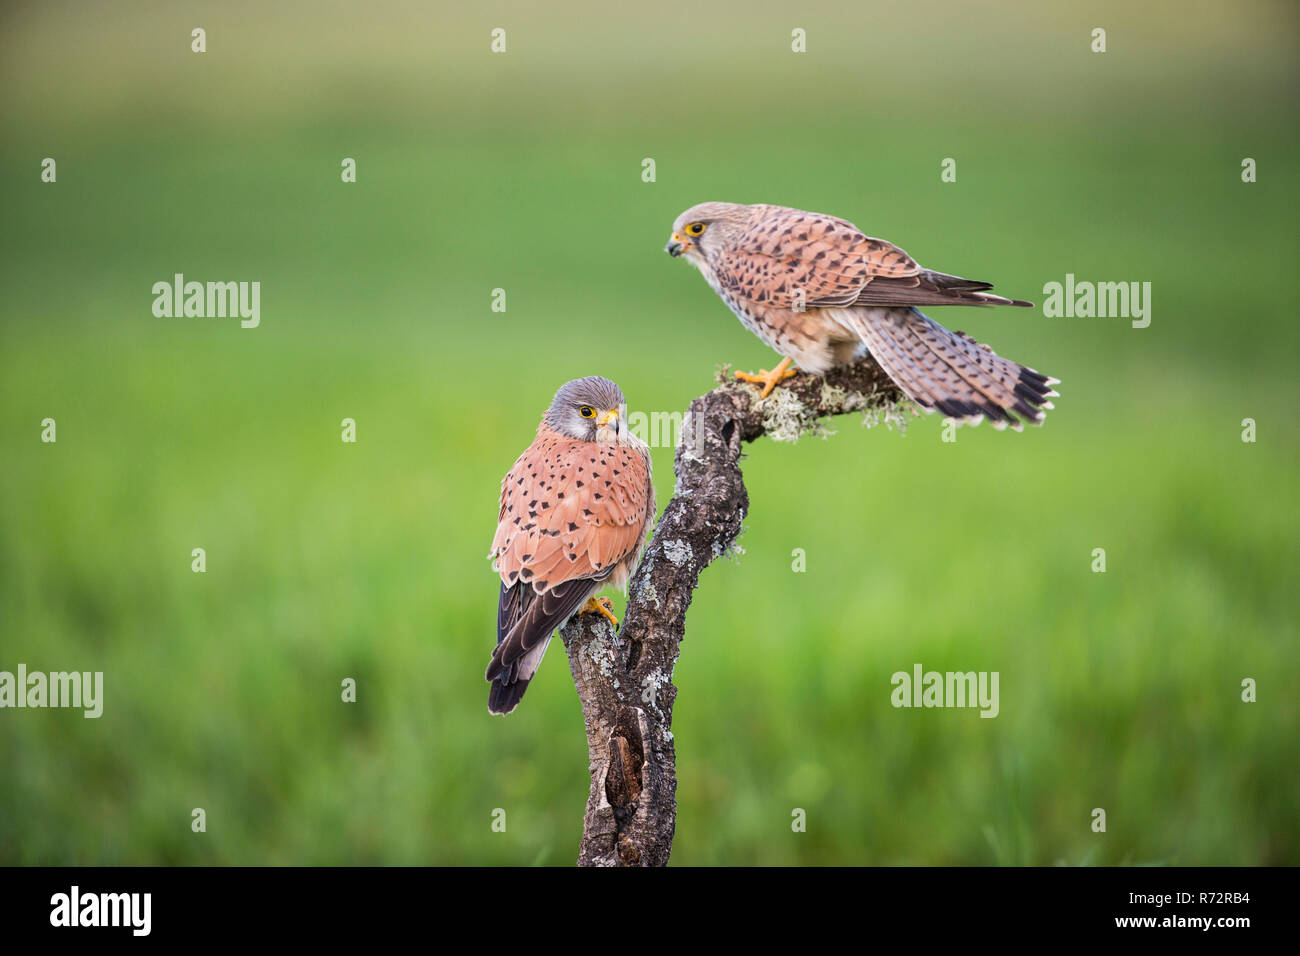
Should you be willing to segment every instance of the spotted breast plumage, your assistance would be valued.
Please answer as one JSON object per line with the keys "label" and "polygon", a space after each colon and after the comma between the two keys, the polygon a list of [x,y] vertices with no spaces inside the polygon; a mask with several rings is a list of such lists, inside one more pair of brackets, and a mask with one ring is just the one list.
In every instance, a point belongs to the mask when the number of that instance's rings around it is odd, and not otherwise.
{"label": "spotted breast plumage", "polygon": [[900,248],[884,240],[868,237],[850,222],[827,215],[778,206],[710,202],[693,206],[676,219],[666,252],[692,262],[740,321],[784,358],[774,371],[736,376],[763,386],[762,397],[791,374],[791,362],[816,375],[868,352],[903,391],[927,411],[938,411],[957,420],[975,423],[987,418],[998,428],[1023,428],[1023,421],[1041,423],[1058,380],[1001,357],[966,334],[949,330],[918,311],[921,305],[1032,305],[993,294],[991,284],[925,269]]}
{"label": "spotted breast plumage", "polygon": [[623,394],[611,380],[593,376],[566,383],[559,389],[538,428],[536,438],[503,478],[497,531],[489,555],[501,581],[497,620],[497,645],[485,675],[490,682],[489,711],[507,714],[517,706],[538,666],[555,629],[580,610],[595,610],[617,623],[607,605],[594,599],[604,586],[625,587],[639,559],[656,510],[648,447],[626,429]]}

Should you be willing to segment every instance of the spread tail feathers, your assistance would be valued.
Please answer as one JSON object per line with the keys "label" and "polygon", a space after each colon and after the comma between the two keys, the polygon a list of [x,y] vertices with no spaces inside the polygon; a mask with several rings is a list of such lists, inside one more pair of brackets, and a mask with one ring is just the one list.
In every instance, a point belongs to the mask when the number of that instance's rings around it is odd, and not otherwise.
{"label": "spread tail feathers", "polygon": [[936,410],[957,420],[975,424],[987,417],[997,428],[1023,429],[1023,420],[1038,424],[1053,406],[1049,399],[1059,394],[1050,387],[1060,381],[1001,357],[962,332],[952,332],[912,308],[845,309],[838,314],[841,321],[853,329],[869,349],[874,358],[904,392],[928,411]]}

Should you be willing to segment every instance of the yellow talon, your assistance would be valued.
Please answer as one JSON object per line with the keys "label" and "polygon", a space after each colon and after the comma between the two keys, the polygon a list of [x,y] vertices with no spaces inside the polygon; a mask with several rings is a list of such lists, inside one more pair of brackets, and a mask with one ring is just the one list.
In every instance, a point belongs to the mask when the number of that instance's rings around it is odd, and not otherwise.
{"label": "yellow talon", "polygon": [[586,603],[581,610],[582,613],[591,612],[601,613],[616,629],[619,624],[619,620],[612,612],[612,603],[608,598],[602,597],[601,598],[592,597]]}
{"label": "yellow talon", "polygon": [[765,399],[778,383],[796,374],[798,370],[790,368],[792,358],[785,357],[774,371],[762,370],[758,373],[735,372],[735,378],[763,386],[760,399]]}

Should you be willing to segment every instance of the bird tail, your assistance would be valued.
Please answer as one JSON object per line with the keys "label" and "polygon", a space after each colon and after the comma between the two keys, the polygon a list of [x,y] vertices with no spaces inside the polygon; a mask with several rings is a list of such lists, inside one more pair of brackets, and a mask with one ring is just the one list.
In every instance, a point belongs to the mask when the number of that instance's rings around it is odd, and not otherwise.
{"label": "bird tail", "polygon": [[954,419],[975,424],[987,417],[996,428],[1024,429],[1022,419],[1039,425],[1053,406],[1049,399],[1059,394],[1051,388],[1060,381],[999,356],[964,333],[950,331],[913,308],[840,309],[837,317],[857,334],[880,365],[907,395],[928,411],[937,411]]}
{"label": "bird tail", "polygon": [[498,655],[494,654],[493,660],[488,670],[488,678],[491,682],[488,705],[489,712],[493,714],[508,714],[517,707],[539,666],[550,640],[549,634],[526,653],[508,665],[501,666]]}

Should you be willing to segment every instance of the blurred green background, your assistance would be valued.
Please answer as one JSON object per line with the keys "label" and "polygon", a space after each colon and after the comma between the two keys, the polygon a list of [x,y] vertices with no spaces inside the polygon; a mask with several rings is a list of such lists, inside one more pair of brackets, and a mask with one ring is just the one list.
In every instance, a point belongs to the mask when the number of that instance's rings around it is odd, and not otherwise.
{"label": "blurred green background", "polygon": [[[932,316],[1064,381],[1045,427],[1018,434],[966,429],[945,445],[937,418],[916,419],[903,435],[840,418],[830,439],[753,445],[744,463],[752,504],[739,562],[719,561],[701,578],[679,663],[677,863],[1300,864],[1297,456],[1297,15],[1293,4],[709,4],[671,1],[644,5],[483,3],[468,11],[423,4],[10,4],[0,32],[3,323],[0,327],[0,669],[104,671],[105,712],[0,711],[0,862],[94,864],[571,863],[589,782],[579,703],[558,642],[516,714],[492,719],[485,709],[497,583],[487,561],[500,482],[560,382],[596,372],[618,380],[633,410],[678,411],[711,386],[716,366],[769,367],[771,357],[688,268],[660,252],[676,214],[704,199],[778,203],[840,214],[939,270],[995,281],[1000,292],[1041,302],[1046,281],[1151,281],[1152,326],[1136,331],[1123,319],[1046,319],[1040,310],[932,310]],[[928,669],[1000,671],[1001,714],[891,708],[889,675],[919,662]],[[154,319],[151,286],[181,271],[190,279],[262,282],[261,328],[226,319]],[[654,450],[661,507],[672,493],[671,448]],[[488,52],[492,28],[507,30],[507,54]],[[1258,680],[1259,703],[1240,702],[1242,678]],[[342,678],[358,680],[358,702],[340,703]],[[1258,183],[1241,182],[1242,157],[1258,160]],[[340,182],[342,158],[357,159],[358,183]],[[40,443],[43,418],[57,419],[57,444]],[[1107,809],[1108,833],[1090,831],[1092,808]],[[1106,54],[1090,52],[1092,28],[1108,30]],[[357,420],[357,444],[340,442],[342,418]],[[192,28],[207,30],[207,53],[190,53]],[[790,52],[792,29],[807,30],[807,54]],[[57,159],[57,183],[39,181],[45,156]],[[207,810],[207,833],[190,832],[193,807]],[[943,158],[957,159],[957,183],[940,182]],[[190,572],[194,547],[207,549],[207,573]],[[807,833],[791,832],[793,808],[807,810]],[[496,287],[507,290],[507,313],[489,310]],[[1096,547],[1107,549],[1107,573],[1090,571]]]}

